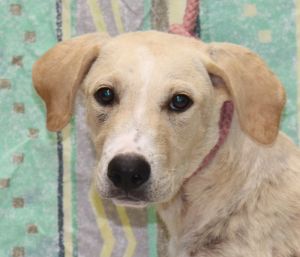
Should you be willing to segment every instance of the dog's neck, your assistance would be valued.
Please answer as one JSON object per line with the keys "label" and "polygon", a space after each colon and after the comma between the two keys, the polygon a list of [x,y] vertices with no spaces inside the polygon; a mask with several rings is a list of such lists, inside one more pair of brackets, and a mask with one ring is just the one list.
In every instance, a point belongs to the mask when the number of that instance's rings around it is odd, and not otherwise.
{"label": "dog's neck", "polygon": [[[179,256],[178,252],[182,247],[182,242],[184,245],[185,238],[191,238],[194,233],[202,233],[207,225],[211,223],[216,216],[216,213],[220,210],[227,207],[229,201],[224,194],[224,200],[221,207],[220,202],[215,201],[214,197],[220,199],[220,196],[215,196],[215,194],[221,195],[225,193],[217,189],[225,187],[218,184],[227,183],[227,181],[222,181],[222,179],[228,180],[231,184],[229,172],[234,170],[236,165],[227,159],[231,157],[230,147],[227,140],[218,151],[208,165],[204,167],[199,171],[195,173],[187,180],[185,182],[176,196],[171,201],[159,205],[157,209],[160,216],[166,225],[170,238],[169,251],[174,251],[174,256]],[[227,135],[229,140],[231,135]],[[229,187],[227,192],[230,192]]]}
{"label": "dog's neck", "polygon": [[[229,173],[235,169],[236,162],[233,157],[236,151],[234,151],[235,147],[234,142],[242,142],[242,140],[234,138],[241,133],[235,133],[236,130],[237,118],[233,116],[233,105],[230,101],[223,104],[219,122],[219,138],[215,144],[204,158],[199,163],[199,167],[191,176],[186,179],[178,193],[171,201],[158,205],[158,211],[163,220],[166,224],[170,235],[182,234],[185,229],[191,229],[192,219],[190,224],[183,225],[183,221],[188,219],[190,211],[199,210],[199,224],[202,220],[204,223],[206,219],[202,219],[201,214],[213,212],[213,199],[210,200],[212,211],[208,211],[208,206],[202,206],[202,203],[207,203],[207,197],[211,197],[213,191],[218,188],[218,183],[224,183],[220,180],[223,178],[230,178]],[[228,129],[232,126],[231,130]],[[194,205],[199,205],[195,207]],[[173,224],[168,224],[170,222]]]}
{"label": "dog's neck", "polygon": [[[257,189],[262,184],[266,173],[261,172],[267,155],[269,161],[271,154],[275,158],[273,147],[267,149],[251,140],[248,136],[244,134],[239,126],[236,115],[234,116],[231,129],[226,140],[207,165],[202,168],[201,171],[194,174],[192,179],[188,179],[183,185],[177,195],[169,202],[158,206],[158,212],[168,227],[169,233],[172,237],[182,242],[187,234],[199,233],[204,235],[209,232],[207,228],[211,225],[224,222],[226,223],[231,214],[241,207],[250,198],[253,193],[253,180]],[[276,169],[272,167],[274,172]]]}
{"label": "dog's neck", "polygon": [[225,101],[222,106],[220,114],[219,124],[219,137],[216,144],[214,146],[208,153],[204,158],[198,168],[193,172],[191,176],[188,177],[185,181],[185,183],[200,172],[207,166],[210,164],[215,157],[219,150],[225,142],[229,133],[233,117],[234,111],[234,106],[232,101]]}

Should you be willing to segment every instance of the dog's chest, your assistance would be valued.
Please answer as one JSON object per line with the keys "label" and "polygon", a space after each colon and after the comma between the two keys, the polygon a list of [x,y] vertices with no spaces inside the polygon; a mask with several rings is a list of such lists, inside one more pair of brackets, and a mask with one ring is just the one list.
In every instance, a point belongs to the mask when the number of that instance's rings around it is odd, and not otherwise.
{"label": "dog's chest", "polygon": [[169,236],[169,240],[168,247],[169,257],[174,257],[178,256],[178,252],[180,251],[180,236],[181,232],[184,227],[182,216],[182,210],[181,212],[183,205],[182,201],[180,198],[176,198],[170,204],[166,204],[158,206],[157,210],[158,210],[159,215],[166,226],[168,231]]}
{"label": "dog's chest", "polygon": [[160,216],[167,228],[170,235],[171,236],[175,236],[181,228],[181,212],[182,204],[181,200],[177,199],[173,200],[171,204],[167,204],[161,205],[157,208]]}

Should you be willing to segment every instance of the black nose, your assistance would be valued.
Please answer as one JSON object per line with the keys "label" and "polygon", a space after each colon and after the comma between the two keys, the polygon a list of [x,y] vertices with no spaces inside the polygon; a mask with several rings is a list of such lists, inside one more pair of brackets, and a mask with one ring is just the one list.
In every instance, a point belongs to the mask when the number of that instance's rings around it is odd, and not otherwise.
{"label": "black nose", "polygon": [[122,154],[124,155],[119,155],[113,158],[110,162],[108,166],[108,172],[107,174],[109,178],[113,183],[117,187],[127,191],[137,188],[143,184],[149,179],[150,175],[150,165],[142,156],[130,154]]}

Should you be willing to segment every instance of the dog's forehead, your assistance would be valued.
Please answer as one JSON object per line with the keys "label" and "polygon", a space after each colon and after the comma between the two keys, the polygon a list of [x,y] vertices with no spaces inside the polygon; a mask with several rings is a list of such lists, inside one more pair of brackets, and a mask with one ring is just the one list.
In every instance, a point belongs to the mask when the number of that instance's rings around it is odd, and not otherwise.
{"label": "dog's forehead", "polygon": [[179,36],[170,35],[163,33],[140,32],[142,33],[131,33],[111,39],[101,50],[98,61],[98,68],[109,72],[113,69],[134,74],[140,73],[143,78],[147,74],[154,72],[158,77],[159,73],[163,76],[184,77],[188,74],[199,72],[205,73],[205,69],[202,63],[201,58],[197,53],[202,51],[199,42]]}
{"label": "dog's forehead", "polygon": [[160,38],[157,34],[145,33],[141,35],[133,33],[131,34],[111,39],[103,48],[103,55],[110,58],[119,59],[132,59],[130,58],[138,59],[145,56],[149,57],[150,55],[161,62],[167,62],[171,60],[174,61],[179,60],[184,61],[192,58],[197,50],[193,41],[188,41],[184,40],[180,37],[167,37],[163,34],[164,35]]}
{"label": "dog's forehead", "polygon": [[141,45],[145,45],[153,50],[153,51],[163,49],[178,48],[179,45],[182,48],[186,47],[187,48],[204,46],[204,43],[198,40],[184,37],[176,35],[151,31],[146,32],[138,32],[128,33],[122,34],[109,40],[107,45],[122,47],[133,49],[135,45],[136,46]]}

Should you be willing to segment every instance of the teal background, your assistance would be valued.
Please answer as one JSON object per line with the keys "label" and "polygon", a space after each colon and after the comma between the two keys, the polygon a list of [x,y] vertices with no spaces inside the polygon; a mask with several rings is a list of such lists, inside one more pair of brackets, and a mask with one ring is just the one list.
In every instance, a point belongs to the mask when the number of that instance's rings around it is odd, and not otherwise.
{"label": "teal background", "polygon": [[[38,56],[56,43],[55,28],[55,3],[51,1],[8,1],[0,1],[0,79],[6,79],[10,81],[10,88],[0,88],[0,179],[9,179],[9,190],[0,189],[0,257],[12,256],[14,247],[25,247],[27,256],[56,256],[57,249],[57,165],[56,136],[47,132],[45,128],[45,116],[43,104],[32,89],[31,76],[31,66]],[[21,15],[12,15],[11,10],[11,4],[21,4]],[[35,42],[25,42],[25,32],[35,32]],[[23,208],[13,208],[14,198],[22,198],[24,202]],[[27,233],[28,226],[32,224],[36,225],[39,233],[33,234]],[[14,107],[15,102],[24,106],[24,112],[15,112]],[[17,56],[22,56],[22,65],[13,64],[12,59]],[[13,159],[15,155],[22,155],[24,160],[16,164]],[[37,136],[31,137],[29,129],[34,129]]]}

